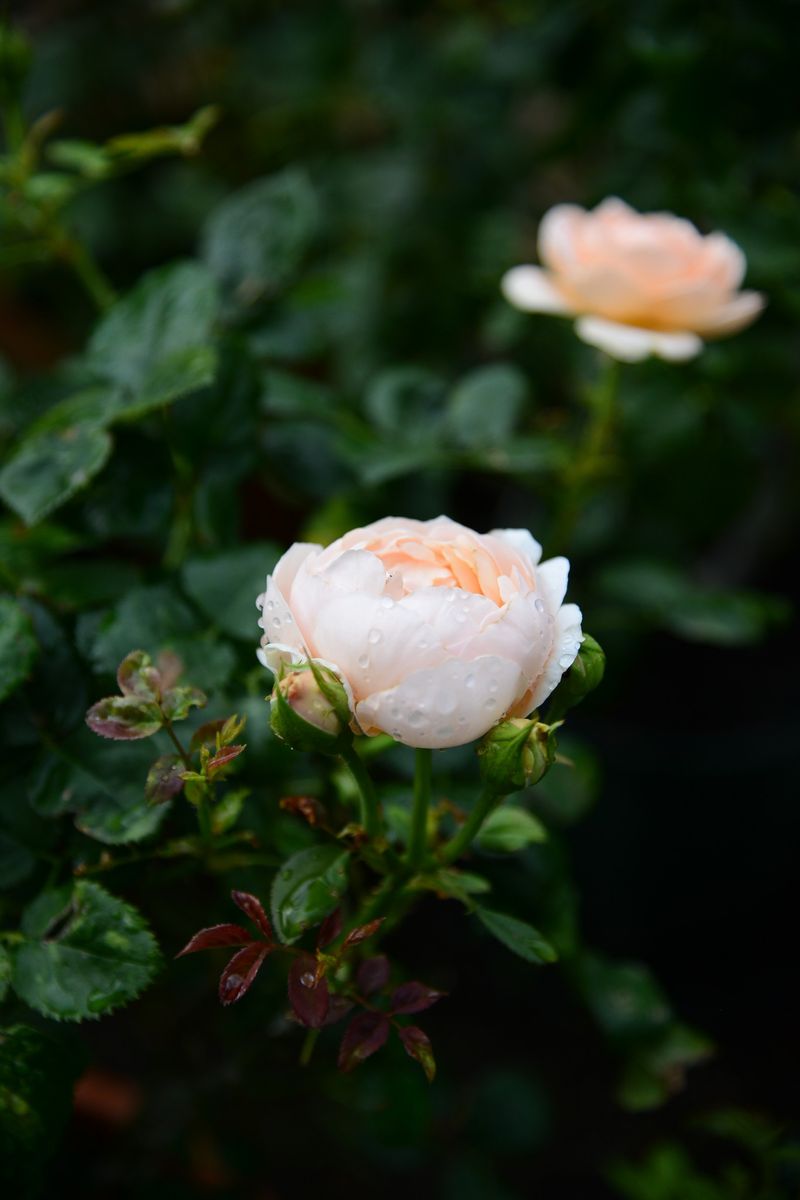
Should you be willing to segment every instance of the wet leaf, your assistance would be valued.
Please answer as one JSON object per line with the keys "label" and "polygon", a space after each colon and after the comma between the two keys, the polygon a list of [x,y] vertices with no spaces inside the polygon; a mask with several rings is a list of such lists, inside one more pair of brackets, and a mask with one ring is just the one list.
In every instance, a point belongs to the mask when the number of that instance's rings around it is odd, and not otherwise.
{"label": "wet leaf", "polygon": [[241,926],[229,923],[225,923],[206,928],[197,932],[175,957],[179,957],[198,951],[223,947],[240,946],[250,945],[253,941],[252,934]]}
{"label": "wet leaf", "polygon": [[314,927],[335,908],[346,886],[348,853],[335,846],[312,846],[292,856],[276,874],[272,890],[272,915],[276,930],[282,941],[292,943],[308,928]]}
{"label": "wet leaf", "polygon": [[349,1072],[380,1049],[386,1041],[390,1030],[390,1023],[386,1014],[373,1012],[362,1012],[353,1019],[345,1032],[340,1048],[338,1059],[339,1070]]}
{"label": "wet leaf", "polygon": [[301,955],[293,960],[288,977],[288,994],[291,1007],[298,1020],[304,1025],[310,1028],[319,1029],[325,1024],[329,1009],[329,989],[325,977],[318,977],[316,972],[317,962],[311,955]]}
{"label": "wet leaf", "polygon": [[265,959],[270,951],[270,947],[260,943],[252,943],[234,955],[223,972],[219,984],[219,998],[224,1007],[236,1002],[246,994],[254,981]]}

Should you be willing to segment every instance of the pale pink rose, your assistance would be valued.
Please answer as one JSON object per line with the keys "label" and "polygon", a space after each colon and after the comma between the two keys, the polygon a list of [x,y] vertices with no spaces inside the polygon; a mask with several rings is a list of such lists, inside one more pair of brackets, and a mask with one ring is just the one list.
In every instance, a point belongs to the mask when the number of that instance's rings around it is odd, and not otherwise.
{"label": "pale pink rose", "polygon": [[271,669],[313,658],[327,665],[341,678],[350,699],[354,730],[370,735],[384,732],[415,748],[443,748],[472,742],[505,716],[525,716],[547,698],[575,658],[582,640],[580,610],[573,604],[563,604],[569,565],[564,557],[540,563],[541,547],[526,530],[497,530],[483,536],[442,516],[429,522],[390,517],[345,535],[326,548],[298,542],[281,558],[257,602],[263,613],[258,623],[264,631],[258,658]]}
{"label": "pale pink rose", "polygon": [[764,297],[753,291],[738,291],[747,263],[741,249],[722,233],[703,235],[689,222],[667,213],[639,214],[618,198],[608,198],[591,212],[572,204],[558,204],[547,213],[540,224],[538,247],[543,268],[524,264],[507,272],[501,284],[505,297],[517,307],[527,311],[579,316],[575,331],[585,341],[624,361],[636,361],[653,354],[669,360],[689,360],[701,351],[704,339],[731,334],[752,322],[764,306]]}

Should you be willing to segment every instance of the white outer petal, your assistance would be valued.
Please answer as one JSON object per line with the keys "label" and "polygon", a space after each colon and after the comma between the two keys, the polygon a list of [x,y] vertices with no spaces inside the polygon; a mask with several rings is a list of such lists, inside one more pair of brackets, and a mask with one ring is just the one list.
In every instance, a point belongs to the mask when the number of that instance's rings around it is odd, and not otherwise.
{"label": "white outer petal", "polygon": [[616,359],[626,362],[638,362],[653,354],[671,361],[684,361],[695,357],[703,348],[702,339],[692,332],[662,332],[624,324],[599,317],[581,317],[576,323],[576,332],[582,340],[604,351]]}
{"label": "white outer petal", "polygon": [[262,645],[273,639],[292,646],[308,657],[308,652],[303,636],[285,599],[276,582],[274,573],[267,578],[265,594],[259,598],[262,614],[257,623],[264,631]]}
{"label": "white outer petal", "polygon": [[537,567],[536,574],[537,587],[548,611],[554,617],[563,600],[567,589],[570,565],[568,559],[562,556],[557,556],[542,563]]}
{"label": "white outer petal", "polygon": [[515,708],[515,712],[522,716],[526,716],[541,704],[554,690],[565,672],[576,658],[583,638],[581,625],[582,617],[581,611],[576,604],[568,604],[561,607],[555,617],[555,623],[553,649],[542,674],[526,697]]}
{"label": "white outer petal", "polygon": [[490,531],[490,535],[501,539],[510,545],[519,554],[525,559],[529,560],[534,567],[541,561],[542,547],[527,529],[507,528],[509,529],[495,529]]}
{"label": "white outer petal", "polygon": [[529,312],[539,312],[560,315],[572,314],[574,310],[546,272],[539,267],[528,265],[521,265],[506,272],[501,281],[501,290],[506,300],[519,309]]}
{"label": "white outer petal", "polygon": [[516,663],[491,655],[468,662],[454,658],[438,666],[413,672],[396,687],[372,695],[356,705],[356,717],[361,728],[371,734],[381,730],[411,747],[437,749],[467,744],[480,737],[506,714],[521,689],[522,681],[520,669]]}

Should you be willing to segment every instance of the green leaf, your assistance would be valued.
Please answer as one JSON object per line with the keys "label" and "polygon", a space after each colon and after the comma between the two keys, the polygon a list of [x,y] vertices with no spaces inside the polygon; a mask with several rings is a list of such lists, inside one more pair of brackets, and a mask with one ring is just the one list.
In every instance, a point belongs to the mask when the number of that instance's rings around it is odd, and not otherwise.
{"label": "green leaf", "polygon": [[632,1054],[626,1065],[618,1091],[620,1105],[630,1111],[641,1111],[654,1108],[662,1104],[683,1087],[687,1070],[713,1055],[714,1046],[710,1039],[698,1031],[674,1022],[653,1042],[648,1042]]}
{"label": "green leaf", "polygon": [[773,626],[786,620],[788,609],[786,602],[779,597],[744,591],[731,591],[711,587],[694,581],[677,568],[667,564],[643,561],[632,561],[613,565],[602,572],[600,580],[601,593],[615,603],[688,640],[727,646],[746,645],[757,641]]}
{"label": "green leaf", "polygon": [[91,480],[104,466],[110,454],[112,445],[111,437],[105,430],[94,425],[75,425],[56,432],[44,433],[23,441],[15,453],[0,471],[0,497],[28,524],[33,525],[68,500]]}
{"label": "green leaf", "polygon": [[210,689],[222,686],[228,681],[235,664],[235,654],[231,646],[218,641],[212,634],[208,633],[186,602],[167,583],[134,590],[114,608],[99,614],[85,614],[79,619],[77,640],[79,647],[88,657],[96,672],[113,674],[121,660],[135,647],[142,647],[155,661],[161,651],[170,650],[183,662],[185,677],[202,689]]}
{"label": "green leaf", "polygon": [[418,459],[424,456],[426,447],[420,443],[423,436],[428,437],[439,429],[441,422],[445,390],[443,381],[439,376],[425,369],[409,366],[386,369],[371,380],[364,397],[364,406],[366,414],[377,428],[406,442],[413,441],[416,445]]}
{"label": "green leaf", "polygon": [[447,413],[447,421],[458,441],[469,447],[499,446],[512,436],[528,396],[528,384],[523,374],[516,368],[508,364],[493,364],[476,369],[460,380],[450,396]]}
{"label": "green leaf", "polygon": [[22,1200],[31,1200],[40,1193],[43,1169],[55,1149],[72,1110],[74,1083],[84,1064],[84,1052],[72,1041],[67,1042],[57,1031],[31,1028],[21,1024],[0,1028],[0,1184],[4,1193]]}
{"label": "green leaf", "polygon": [[320,211],[317,197],[305,173],[294,168],[253,182],[230,196],[213,212],[206,226],[203,239],[203,256],[223,289],[237,305],[248,306],[284,287],[294,276],[319,227]]}
{"label": "green leaf", "polygon": [[31,806],[42,816],[54,816],[69,812],[74,813],[77,829],[89,836],[108,845],[139,841],[153,834],[164,819],[168,805],[149,806],[145,794],[145,787],[154,752],[147,743],[133,742],[111,743],[95,736],[86,729],[80,729],[65,742],[59,753],[49,752],[45,754],[33,776],[30,795]]}
{"label": "green leaf", "polygon": [[256,598],[264,591],[266,576],[274,567],[282,551],[272,543],[265,542],[242,546],[207,558],[190,560],[183,568],[182,582],[190,597],[215,626],[230,636],[255,644],[258,637],[258,612],[255,605]]}
{"label": "green leaf", "polygon": [[473,906],[470,897],[477,894],[485,894],[491,890],[491,883],[480,875],[452,868],[441,868],[434,872],[417,876],[408,884],[414,890],[429,890],[446,897],[459,900],[468,907]]}
{"label": "green leaf", "polygon": [[579,981],[587,1003],[595,1019],[608,1036],[620,1042],[652,1037],[668,1028],[673,1019],[672,1011],[662,989],[647,967],[638,963],[618,963],[588,954],[583,956],[579,966]]}
{"label": "green leaf", "polygon": [[525,960],[540,965],[556,961],[557,955],[555,950],[539,931],[529,924],[511,916],[476,907],[475,911],[482,923],[494,937],[503,943],[506,947]]}
{"label": "green leaf", "polygon": [[[141,993],[155,976],[160,962],[159,947],[141,915],[135,908],[110,894],[101,886],[86,879],[75,883],[69,895],[66,915],[57,917],[54,924],[36,939],[27,940],[13,949],[13,988],[19,997],[43,1015],[59,1020],[77,1020],[97,1018],[127,1003]],[[55,897],[60,905],[63,893]]]}
{"label": "green leaf", "polygon": [[318,845],[298,852],[285,862],[275,877],[272,888],[271,901],[273,921],[277,932],[282,941],[290,943],[298,939],[305,930],[318,924],[333,910],[346,887],[348,853],[333,845]]}
{"label": "green leaf", "polygon": [[38,651],[38,646],[29,615],[16,600],[9,596],[0,596],[0,702],[22,683],[28,676]]}
{"label": "green leaf", "polygon": [[483,850],[510,853],[518,851],[531,844],[547,841],[547,832],[540,820],[524,809],[505,804],[491,812],[482,826],[476,841]]}
{"label": "green leaf", "polygon": [[117,408],[116,418],[134,419],[161,405],[211,384],[216,367],[216,352],[211,342],[217,302],[213,279],[200,263],[182,262],[164,266],[148,273],[127,296],[118,302],[102,320],[92,336],[88,353],[88,365],[96,374],[121,388],[126,399]]}

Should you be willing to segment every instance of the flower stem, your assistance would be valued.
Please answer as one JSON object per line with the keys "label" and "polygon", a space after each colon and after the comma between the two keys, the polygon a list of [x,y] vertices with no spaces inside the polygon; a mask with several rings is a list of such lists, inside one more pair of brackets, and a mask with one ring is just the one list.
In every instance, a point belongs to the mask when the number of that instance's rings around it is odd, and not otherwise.
{"label": "flower stem", "polygon": [[316,1042],[319,1036],[320,1029],[308,1029],[302,1047],[299,1062],[301,1066],[307,1066],[311,1059]]}
{"label": "flower stem", "polygon": [[619,362],[607,356],[603,356],[604,360],[599,378],[586,399],[590,410],[582,436],[565,474],[561,505],[556,514],[552,540],[554,545],[566,547],[571,540],[585,501],[588,486],[603,470],[604,460],[610,451],[617,414],[617,403],[620,373]]}
{"label": "flower stem", "polygon": [[374,839],[380,831],[380,813],[378,801],[374,786],[364,763],[351,744],[342,752],[341,757],[350,770],[358,789],[359,797],[359,820],[369,839]]}
{"label": "flower stem", "polygon": [[432,751],[428,749],[416,749],[415,754],[415,771],[414,792],[409,841],[406,857],[407,871],[412,874],[419,870],[426,851],[428,814],[431,794]]}
{"label": "flower stem", "polygon": [[479,797],[460,829],[450,841],[446,843],[439,854],[439,861],[444,865],[448,865],[456,861],[475,839],[488,815],[503,798],[495,792],[486,790]]}

